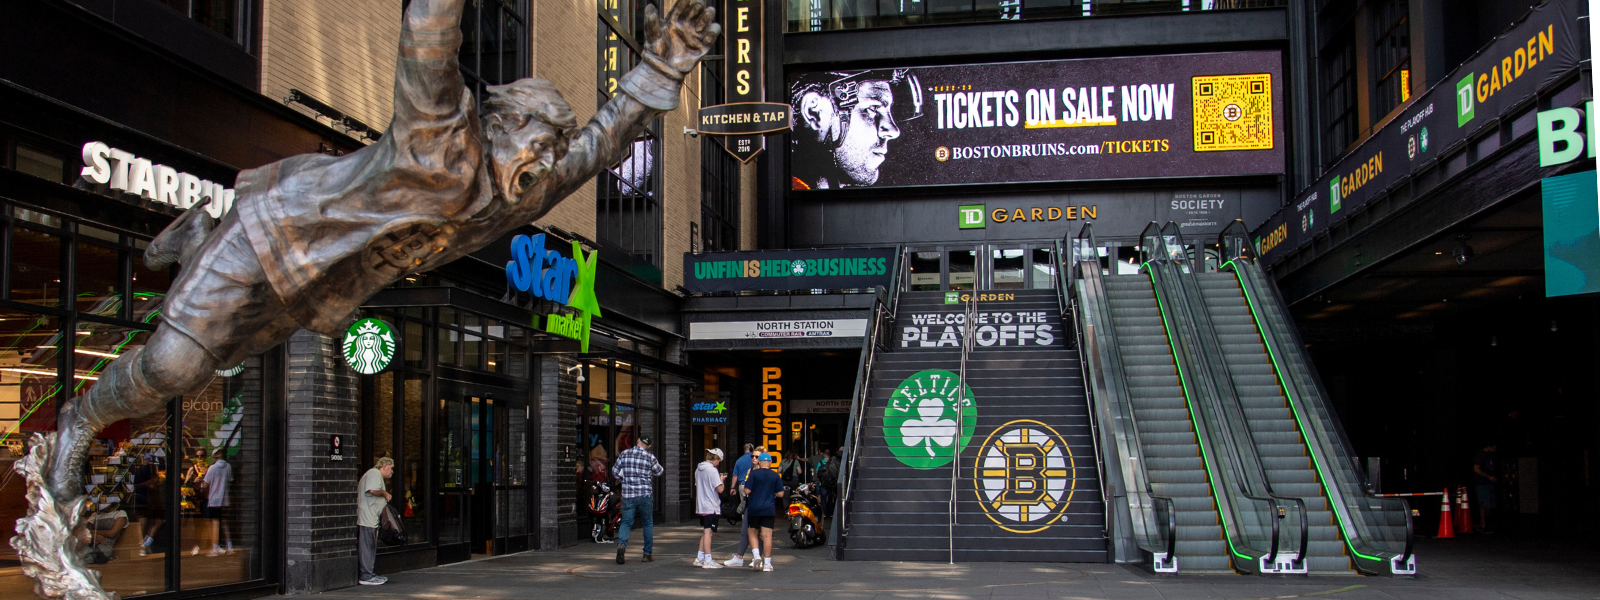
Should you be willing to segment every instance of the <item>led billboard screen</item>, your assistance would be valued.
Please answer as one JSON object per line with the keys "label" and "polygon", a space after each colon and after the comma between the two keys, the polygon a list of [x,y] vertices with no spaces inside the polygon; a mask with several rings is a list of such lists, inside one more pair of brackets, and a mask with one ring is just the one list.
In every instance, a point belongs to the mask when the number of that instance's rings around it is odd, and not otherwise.
{"label": "led billboard screen", "polygon": [[791,188],[798,190],[880,187],[1267,174],[1284,172],[1281,55],[1275,51],[1259,51],[799,73],[790,78],[790,101],[794,115],[791,152]]}

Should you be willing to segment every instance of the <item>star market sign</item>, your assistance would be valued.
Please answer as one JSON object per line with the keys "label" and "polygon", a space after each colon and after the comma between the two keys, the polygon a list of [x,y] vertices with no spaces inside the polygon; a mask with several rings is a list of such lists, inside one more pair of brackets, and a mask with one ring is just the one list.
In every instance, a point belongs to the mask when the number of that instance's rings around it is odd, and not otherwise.
{"label": "star market sign", "polygon": [[531,236],[517,235],[511,241],[511,259],[506,266],[506,278],[511,289],[538,298],[564,305],[577,314],[552,313],[545,316],[544,331],[580,342],[580,352],[588,352],[592,319],[602,316],[594,290],[598,253],[592,251],[586,258],[577,240],[572,242],[572,258],[562,256],[557,250],[545,248],[545,233]]}
{"label": "star market sign", "polygon": [[691,407],[692,415],[692,423],[699,424],[717,424],[726,423],[728,419],[726,401],[703,401],[694,403]]}

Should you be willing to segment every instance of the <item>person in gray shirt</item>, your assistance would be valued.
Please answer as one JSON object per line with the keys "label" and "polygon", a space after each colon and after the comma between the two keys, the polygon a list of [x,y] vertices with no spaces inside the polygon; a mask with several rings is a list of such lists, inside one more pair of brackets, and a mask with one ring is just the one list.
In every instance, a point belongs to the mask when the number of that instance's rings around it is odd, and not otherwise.
{"label": "person in gray shirt", "polygon": [[380,585],[386,582],[387,578],[375,575],[373,569],[376,555],[378,527],[383,509],[392,498],[391,494],[386,491],[386,480],[393,475],[394,463],[393,458],[383,457],[378,459],[375,466],[364,474],[358,486],[358,529],[359,581],[360,585]]}

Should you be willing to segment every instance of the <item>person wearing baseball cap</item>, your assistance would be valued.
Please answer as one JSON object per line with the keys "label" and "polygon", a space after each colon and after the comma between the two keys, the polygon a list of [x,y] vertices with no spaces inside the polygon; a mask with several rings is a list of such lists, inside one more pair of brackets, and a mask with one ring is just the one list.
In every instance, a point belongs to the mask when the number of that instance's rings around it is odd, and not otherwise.
{"label": "person wearing baseball cap", "polygon": [[712,535],[716,531],[721,509],[721,495],[724,491],[727,474],[721,473],[718,468],[724,457],[722,450],[709,447],[706,451],[706,460],[697,466],[694,479],[695,483],[696,513],[699,517],[703,530],[696,559],[695,566],[712,569],[724,567],[715,560],[711,552]]}
{"label": "person wearing baseball cap", "polygon": [[767,452],[758,456],[758,465],[747,477],[743,487],[748,495],[747,513],[750,522],[750,540],[755,559],[750,566],[756,571],[772,572],[772,536],[775,520],[778,499],[785,495],[781,479],[772,468],[773,456]]}
{"label": "person wearing baseball cap", "polygon": [[650,453],[651,437],[639,437],[635,446],[620,453],[613,466],[613,473],[622,484],[621,522],[616,540],[617,547],[616,564],[625,564],[625,551],[636,512],[641,515],[644,541],[643,550],[643,561],[648,562],[653,561],[653,478],[663,474],[664,470],[655,456]]}

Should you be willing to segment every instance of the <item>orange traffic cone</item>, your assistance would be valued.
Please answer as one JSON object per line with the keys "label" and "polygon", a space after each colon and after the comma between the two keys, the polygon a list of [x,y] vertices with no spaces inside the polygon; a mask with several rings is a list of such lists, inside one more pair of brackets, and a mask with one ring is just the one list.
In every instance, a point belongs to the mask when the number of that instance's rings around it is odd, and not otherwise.
{"label": "orange traffic cone", "polygon": [[1456,528],[1460,533],[1465,534],[1473,533],[1472,522],[1472,514],[1469,506],[1467,488],[1463,485],[1458,487],[1458,496],[1459,508],[1456,512]]}
{"label": "orange traffic cone", "polygon": [[1439,531],[1437,537],[1441,539],[1455,538],[1450,503],[1450,494],[1447,487],[1441,500],[1441,507]]}

